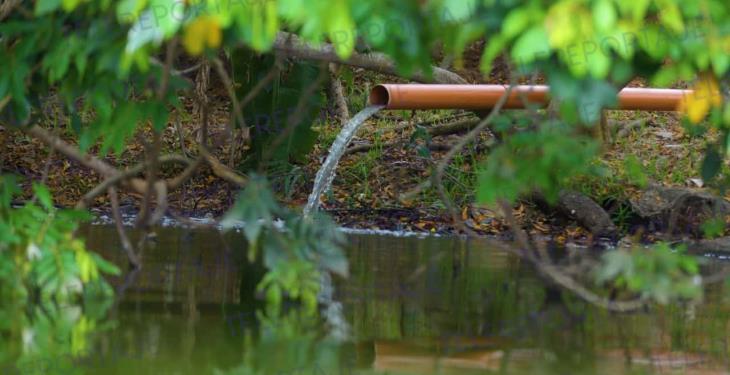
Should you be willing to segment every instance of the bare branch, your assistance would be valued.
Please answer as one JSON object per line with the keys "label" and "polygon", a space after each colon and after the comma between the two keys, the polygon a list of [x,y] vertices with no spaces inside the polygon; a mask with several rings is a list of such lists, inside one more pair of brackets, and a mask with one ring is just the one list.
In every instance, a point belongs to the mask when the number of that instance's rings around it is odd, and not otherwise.
{"label": "bare branch", "polygon": [[[344,60],[339,57],[331,44],[323,44],[320,46],[312,46],[305,42],[295,35],[283,32],[279,32],[273,49],[290,57],[336,63],[359,67],[385,74],[396,76],[400,76],[393,61],[384,54],[378,53],[361,54],[357,52],[353,52],[349,59]],[[433,77],[429,77],[422,72],[415,73],[411,78],[416,81],[425,83],[428,82],[455,84],[465,84],[468,82],[457,74],[438,67],[432,67]]]}
{"label": "bare branch", "polygon": [[137,256],[131,243],[125,232],[119,207],[119,203],[117,191],[113,185],[108,188],[108,193],[110,198],[112,209],[112,215],[114,219],[117,231],[121,241],[123,248],[127,255],[130,264],[135,269],[141,268],[141,261]]}
{"label": "bare branch", "polygon": [[53,135],[46,130],[37,125],[20,128],[26,133],[38,139],[55,149],[68,158],[76,161],[82,165],[95,171],[108,178],[120,174],[116,168],[96,157],[88,154],[84,154],[77,148],[65,142],[61,139]]}
{"label": "bare branch", "polygon": [[243,114],[242,108],[240,103],[237,98],[234,84],[227,72],[221,60],[216,57],[212,61],[216,71],[218,75],[225,87],[231,101],[236,119],[245,130],[247,127]]}
{"label": "bare branch", "polygon": [[240,102],[240,107],[244,108],[276,77],[281,70],[281,63],[279,58],[277,57],[272,67],[262,79],[258,81],[256,85],[252,88]]}
{"label": "bare branch", "polygon": [[1,2],[0,3],[0,21],[4,20],[16,7],[22,3],[22,0],[6,0]]}
{"label": "bare branch", "polygon": [[459,225],[467,234],[475,234],[460,220],[458,210],[454,207],[453,203],[446,193],[443,183],[443,178],[445,170],[455,155],[463,149],[466,144],[476,138],[480,132],[484,130],[500,112],[510,95],[514,84],[511,84],[505,91],[487,117],[482,120],[466,135],[459,140],[437,165],[432,176],[432,185],[436,187],[442,200],[451,214],[455,224]]}
{"label": "bare branch", "polygon": [[210,113],[209,99],[207,93],[209,87],[210,75],[210,65],[206,58],[201,61],[201,69],[199,70],[195,80],[195,94],[196,98],[194,111],[198,113],[201,123],[197,135],[198,142],[206,147],[208,146],[209,126],[209,111]]}
{"label": "bare branch", "polygon": [[[116,186],[136,176],[145,171],[148,166],[148,162],[143,162],[114,175],[108,178],[91,190],[80,199],[76,206],[78,210],[86,207],[98,196],[104,193],[110,187]],[[192,161],[182,156],[174,154],[161,156],[158,160],[159,164],[174,163],[186,164],[188,166],[186,170],[182,172],[179,176],[167,181],[167,185],[168,190],[173,190],[179,187],[192,173],[190,170],[199,167],[200,160]],[[146,190],[146,181],[144,183],[145,188]]]}
{"label": "bare branch", "polygon": [[187,168],[177,176],[173,178],[166,181],[166,190],[174,190],[178,188],[184,184],[188,180],[192,177],[195,171],[199,168],[202,163],[203,159],[199,157],[192,162],[190,162]]}
{"label": "bare branch", "polygon": [[155,210],[152,214],[149,220],[149,223],[156,223],[163,218],[167,210],[168,205],[167,194],[168,192],[167,188],[167,184],[163,181],[157,180],[154,185],[154,189],[157,197]]}
{"label": "bare branch", "polygon": [[350,116],[349,110],[344,92],[344,88],[341,81],[338,76],[339,70],[339,65],[332,63],[329,64],[330,76],[330,86],[329,90],[331,99],[334,101],[334,105],[340,125],[344,125],[349,120]]}
{"label": "bare branch", "polygon": [[287,117],[287,125],[267,148],[262,157],[263,162],[268,160],[276,149],[294,130],[296,126],[300,123],[308,101],[315,92],[321,85],[327,76],[327,71],[326,67],[322,67],[316,80],[309,84],[302,94],[300,96],[294,111]]}
{"label": "bare branch", "polygon": [[512,212],[512,208],[506,201],[501,201],[500,205],[507,222],[515,236],[515,240],[518,246],[519,250],[500,244],[499,247],[523,259],[527,260],[533,264],[541,274],[551,281],[589,303],[613,312],[624,313],[635,311],[646,306],[647,301],[643,299],[639,298],[627,301],[615,301],[598,295],[585,287],[577,281],[562,271],[552,263],[547,255],[543,245],[537,245],[539,258],[533,255],[532,246],[525,231],[520,227]]}
{"label": "bare branch", "polygon": [[7,95],[1,99],[0,100],[0,111],[1,113],[13,97],[11,95]]}
{"label": "bare branch", "polygon": [[228,167],[223,164],[205,148],[200,147],[200,151],[201,155],[211,167],[214,174],[221,178],[234,184],[240,187],[244,187],[247,183],[247,179]]}

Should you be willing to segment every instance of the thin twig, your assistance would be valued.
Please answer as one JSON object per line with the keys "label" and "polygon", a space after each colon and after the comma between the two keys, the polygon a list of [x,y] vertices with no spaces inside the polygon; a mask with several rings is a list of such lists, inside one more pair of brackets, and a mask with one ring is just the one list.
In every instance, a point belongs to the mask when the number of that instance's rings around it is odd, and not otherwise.
{"label": "thin twig", "polygon": [[[255,86],[251,89],[241,101],[239,106],[242,110],[263,90],[278,76],[281,70],[281,58],[277,55],[271,68],[263,78],[257,82]],[[234,132],[229,128],[229,133],[234,141],[231,146],[228,162],[228,167],[233,168],[235,163],[235,159],[238,153],[239,143],[239,137],[234,137]],[[244,134],[244,141],[249,138],[250,134]]]}
{"label": "thin twig", "polygon": [[207,60],[203,60],[202,67],[196,76],[195,85],[195,92],[197,106],[196,110],[198,113],[201,122],[197,139],[199,143],[206,147],[208,146],[209,126],[209,116],[210,108],[207,93],[209,87],[210,73],[210,65]]}
{"label": "thin twig", "polygon": [[88,154],[84,154],[79,150],[37,125],[20,128],[26,133],[40,140],[56,150],[68,158],[76,161],[86,167],[95,171],[108,178],[116,175],[120,172],[116,168],[96,157]]}
{"label": "thin twig", "polygon": [[166,181],[166,190],[174,190],[178,188],[184,184],[188,180],[192,177],[194,173],[199,167],[202,163],[203,159],[204,158],[198,157],[188,165],[188,166],[185,170],[175,177]]}
{"label": "thin twig", "polygon": [[216,57],[217,58],[212,59],[213,65],[218,75],[225,87],[233,108],[236,119],[242,128],[245,130],[247,127],[243,114],[242,108],[236,94],[234,84],[227,72],[223,64],[220,59]]}
{"label": "thin twig", "polygon": [[154,185],[155,192],[157,197],[155,210],[152,214],[149,220],[149,223],[156,223],[163,218],[167,210],[168,204],[167,195],[168,191],[167,189],[167,185],[163,179],[163,181],[157,180]]}
{"label": "thin twig", "polygon": [[223,164],[205,148],[201,147],[200,149],[200,153],[206,161],[211,167],[214,174],[221,178],[234,184],[240,187],[244,187],[247,183],[246,177],[242,176],[234,171]]}
{"label": "thin twig", "polygon": [[[56,149],[52,147],[48,147],[49,150],[47,159],[44,165],[41,180],[41,184],[46,184],[49,176],[50,170],[51,165],[55,156]],[[58,137],[58,128],[55,126],[53,129],[56,134],[53,136]],[[54,125],[56,125],[55,121]]]}
{"label": "thin twig", "polygon": [[476,138],[493,120],[499,113],[509,97],[515,84],[511,84],[497,102],[490,112],[489,115],[479,122],[468,134],[461,138],[441,160],[437,165],[432,176],[432,186],[436,187],[442,200],[446,206],[452,217],[455,224],[459,225],[463,231],[471,235],[475,234],[460,220],[458,211],[451,200],[446,193],[443,183],[443,178],[446,168],[450,163],[454,156],[463,149],[466,144]]}
{"label": "thin twig", "polygon": [[176,54],[177,39],[173,38],[167,45],[164,65],[162,67],[163,71],[162,71],[160,84],[158,88],[157,95],[157,100],[162,100],[167,92],[169,84],[172,67]]}
{"label": "thin twig", "polygon": [[271,144],[267,147],[262,156],[262,161],[261,165],[263,166],[268,159],[272,156],[274,152],[294,130],[301,121],[306,109],[308,102],[327,77],[327,70],[326,66],[320,67],[320,72],[316,80],[309,84],[300,97],[294,110],[287,119],[287,125],[278,135]]}
{"label": "thin twig", "polygon": [[[98,196],[107,191],[109,187],[116,186],[124,181],[132,178],[143,172],[148,166],[148,162],[142,162],[115,175],[104,180],[104,181],[88,192],[80,199],[75,208],[81,209],[86,207]],[[158,160],[159,164],[174,163],[179,163],[188,165],[188,169],[194,162],[182,156],[174,154],[161,156]],[[167,182],[169,191],[179,187],[179,176]],[[185,170],[180,176],[186,175]]]}
{"label": "thin twig", "polygon": [[[146,170],[147,188],[143,195],[142,205],[140,211],[136,224],[138,228],[148,228],[155,224],[158,219],[153,220],[159,215],[155,214],[150,217],[150,205],[152,196],[155,191],[158,193],[157,200],[158,206],[157,213],[167,201],[166,197],[158,194],[164,191],[166,195],[166,190],[159,188],[160,184],[157,183],[157,175],[159,168],[158,157],[162,146],[160,132],[153,129],[152,136],[152,143],[147,145],[145,152],[147,156],[148,166]],[[157,93],[157,100],[163,101],[168,89],[170,78],[170,72],[176,56],[177,38],[173,38],[167,45],[164,65]]]}
{"label": "thin twig", "polygon": [[0,2],[0,21],[3,21],[6,17],[10,15],[15,8],[22,3],[22,0],[6,0],[2,2]]}
{"label": "thin twig", "polygon": [[537,245],[538,253],[541,257],[535,257],[532,250],[532,246],[525,231],[520,227],[512,212],[512,208],[506,201],[501,201],[500,205],[509,226],[515,237],[519,251],[509,246],[500,245],[500,247],[515,255],[532,263],[537,269],[542,274],[555,283],[587,302],[610,311],[621,313],[633,312],[646,306],[647,301],[641,298],[628,301],[615,301],[602,297],[591,291],[553,265],[546,253],[542,243]]}
{"label": "thin twig", "polygon": [[1,99],[0,100],[0,111],[1,113],[13,97],[11,95],[7,95]]}
{"label": "thin twig", "polygon": [[240,107],[245,108],[273,79],[277,77],[281,70],[281,60],[279,56],[277,56],[273,65],[264,77],[260,80],[257,83],[246,95],[240,102]]}
{"label": "thin twig", "polygon": [[137,256],[133,247],[127,235],[123,225],[123,220],[120,211],[117,189],[113,186],[109,186],[108,191],[112,208],[112,215],[114,219],[117,231],[121,241],[124,250],[127,256],[131,266],[135,269],[141,268],[141,261]]}
{"label": "thin twig", "polygon": [[342,82],[338,76],[340,68],[337,64],[331,63],[327,66],[330,72],[330,96],[334,103],[334,106],[340,125],[344,125],[349,120],[350,116],[349,110],[344,92],[344,88]]}

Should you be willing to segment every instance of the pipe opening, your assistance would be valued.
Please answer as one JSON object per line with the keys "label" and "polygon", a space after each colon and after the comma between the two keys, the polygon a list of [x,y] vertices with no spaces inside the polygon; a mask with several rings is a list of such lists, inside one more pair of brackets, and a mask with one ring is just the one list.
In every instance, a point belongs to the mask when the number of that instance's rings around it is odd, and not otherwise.
{"label": "pipe opening", "polygon": [[369,101],[371,105],[377,105],[388,106],[390,103],[390,97],[388,89],[383,85],[377,85],[370,91]]}

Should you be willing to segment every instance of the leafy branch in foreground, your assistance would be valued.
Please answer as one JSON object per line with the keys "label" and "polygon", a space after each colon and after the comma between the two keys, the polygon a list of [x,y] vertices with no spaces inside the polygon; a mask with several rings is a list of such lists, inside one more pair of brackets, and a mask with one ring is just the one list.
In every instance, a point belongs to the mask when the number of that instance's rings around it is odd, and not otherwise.
{"label": "leafy branch in foreground", "polygon": [[87,250],[83,241],[73,236],[79,222],[89,218],[87,214],[77,211],[56,209],[53,205],[49,191],[42,185],[34,184],[35,199],[18,208],[11,207],[12,198],[19,193],[16,178],[4,174],[0,178],[0,295],[4,301],[9,300],[15,301],[31,298],[43,300],[69,301],[82,295],[92,295],[96,293],[111,294],[111,288],[101,276],[103,274],[119,274],[119,269],[96,254]]}
{"label": "leafy branch in foreground", "polygon": [[632,293],[637,293],[643,298],[650,299],[664,304],[676,299],[696,299],[702,295],[702,283],[698,277],[699,269],[698,260],[694,257],[686,254],[686,248],[682,246],[674,250],[667,243],[660,243],[644,251],[640,250],[632,251],[621,249],[605,253],[602,258],[602,264],[596,271],[596,283],[601,284],[609,284]]}
{"label": "leafy branch in foreground", "polygon": [[300,300],[308,310],[313,311],[317,305],[317,296],[320,286],[320,272],[330,272],[343,276],[348,276],[348,264],[342,249],[344,237],[335,224],[327,215],[319,214],[306,218],[279,205],[272,194],[265,179],[259,176],[252,176],[247,186],[240,194],[236,204],[228,213],[222,223],[224,228],[241,228],[248,241],[248,260],[253,263],[260,257],[269,271],[260,283],[258,289],[265,293],[267,301],[278,309],[284,297]]}

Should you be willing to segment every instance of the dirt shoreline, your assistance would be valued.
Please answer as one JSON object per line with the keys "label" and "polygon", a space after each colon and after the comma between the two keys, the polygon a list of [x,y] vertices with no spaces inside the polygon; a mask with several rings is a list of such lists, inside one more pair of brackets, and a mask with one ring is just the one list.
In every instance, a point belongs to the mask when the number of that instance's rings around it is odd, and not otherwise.
{"label": "dirt shoreline", "polygon": [[[361,151],[349,153],[341,161],[331,190],[322,199],[322,209],[330,213],[338,224],[352,228],[397,230],[455,235],[462,233],[461,223],[455,223],[434,188],[421,189],[434,165],[464,132],[443,133],[438,130],[457,119],[462,122],[468,113],[443,111],[395,112],[381,114],[365,124],[352,144]],[[632,235],[644,243],[662,238],[663,223],[651,224],[652,219],[638,217],[631,203],[644,190],[628,182],[624,164],[628,157],[638,160],[647,180],[666,187],[683,188],[691,181],[697,181],[698,166],[702,161],[704,145],[713,135],[698,139],[687,135],[676,114],[608,111],[612,140],[597,163],[608,172],[608,177],[601,179],[582,177],[571,181],[569,188],[591,199],[606,212],[616,229],[611,241]],[[50,155],[47,147],[36,140],[6,128],[0,128],[0,173],[12,173],[22,177],[23,200],[31,197],[31,181],[46,181],[57,205],[73,208],[81,197],[101,182],[100,176],[56,153]],[[478,164],[484,163],[495,140],[486,132],[456,159],[447,171],[445,181],[449,193],[458,209],[458,217],[469,230],[479,235],[503,236],[510,231],[497,211],[474,204]],[[179,189],[168,193],[168,204],[173,213],[192,217],[221,216],[234,204],[238,193],[237,187],[217,177],[209,167],[204,167]],[[314,177],[339,127],[333,122],[318,124],[318,138],[314,148],[303,161],[293,162],[283,174],[269,173],[269,181],[281,202],[296,211],[305,204]],[[557,243],[593,243],[595,235],[567,211],[543,207],[527,198],[515,205],[513,214],[530,235],[554,238]],[[174,154],[194,158],[189,151],[195,149],[198,122],[192,98],[183,98],[181,108],[171,116],[180,120],[179,126],[170,123],[162,134],[163,154]],[[219,89],[211,88],[210,140],[215,146],[211,151],[219,160],[244,162],[234,156],[226,139],[230,116],[228,97]],[[150,135],[151,129],[146,128],[131,137],[126,149],[119,155],[98,155],[120,169],[129,168],[144,159],[144,148],[140,140]],[[143,196],[120,189],[122,211],[135,212]],[[75,137],[61,118],[58,124],[44,124],[70,143]],[[110,200],[103,194],[88,205],[94,212],[109,214]],[[160,177],[169,178],[181,172],[182,166],[171,165],[162,170]],[[381,76],[358,77],[359,80],[388,81]],[[698,223],[693,223],[693,237],[701,237]],[[96,153],[99,147],[92,147],[88,152]],[[244,148],[241,152],[245,158],[248,149]],[[353,114],[361,108],[349,108]]]}

